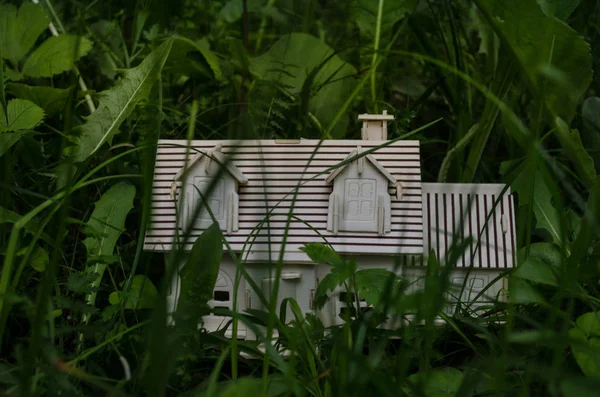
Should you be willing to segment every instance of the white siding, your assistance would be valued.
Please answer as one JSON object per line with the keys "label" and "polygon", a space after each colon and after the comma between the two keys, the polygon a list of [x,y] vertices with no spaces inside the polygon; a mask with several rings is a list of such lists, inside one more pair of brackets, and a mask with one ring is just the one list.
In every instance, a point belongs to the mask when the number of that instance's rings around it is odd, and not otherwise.
{"label": "white siding", "polygon": [[[423,185],[423,225],[425,254],[433,249],[438,259],[444,264],[450,248],[460,241],[471,237],[473,241],[458,259],[457,267],[489,268],[501,269],[514,267],[515,239],[515,228],[513,198],[509,188],[504,191],[506,185],[500,184],[449,184],[427,183]],[[503,218],[506,228],[502,228]]]}

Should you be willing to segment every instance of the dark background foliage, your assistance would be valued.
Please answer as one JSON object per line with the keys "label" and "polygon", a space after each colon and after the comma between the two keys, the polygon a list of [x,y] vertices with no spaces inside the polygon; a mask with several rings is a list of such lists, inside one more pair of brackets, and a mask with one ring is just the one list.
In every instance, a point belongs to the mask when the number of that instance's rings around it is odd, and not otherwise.
{"label": "dark background foliage", "polygon": [[[0,279],[0,394],[12,395],[364,395],[457,396],[476,395],[596,395],[600,381],[599,258],[597,165],[600,159],[600,82],[596,73],[600,62],[600,3],[593,0],[210,0],[58,1],[5,1],[0,8],[0,258],[3,264]],[[401,281],[382,298],[383,305],[400,314],[413,309],[425,323],[414,322],[388,332],[375,327],[383,314],[379,307],[341,327],[325,329],[313,315],[304,313],[291,326],[278,318],[279,311],[230,315],[237,321],[275,328],[291,356],[285,359],[274,349],[252,361],[238,353],[257,353],[257,341],[234,341],[187,326],[167,328],[164,301],[170,266],[180,256],[144,253],[141,244],[149,213],[154,150],[157,139],[282,138],[359,138],[358,113],[393,113],[389,138],[420,139],[424,181],[507,183],[518,198],[519,268],[511,272],[509,298],[477,312],[461,307],[439,327],[427,315],[444,294],[443,283],[423,295],[407,296]],[[432,286],[447,274],[430,262]],[[214,237],[208,234],[200,249],[215,250]],[[191,302],[191,313],[201,316],[204,302]],[[58,37],[46,26],[52,22]]]}

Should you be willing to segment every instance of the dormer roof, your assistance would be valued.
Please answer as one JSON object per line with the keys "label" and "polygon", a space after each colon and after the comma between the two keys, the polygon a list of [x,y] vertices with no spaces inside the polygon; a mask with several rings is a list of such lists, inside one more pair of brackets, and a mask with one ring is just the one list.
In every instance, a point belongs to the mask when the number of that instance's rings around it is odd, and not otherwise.
{"label": "dormer roof", "polygon": [[218,144],[209,151],[203,151],[199,150],[194,156],[192,156],[188,163],[179,169],[173,178],[174,181],[180,181],[186,172],[191,170],[196,166],[201,163],[204,158],[205,161],[206,173],[208,174],[213,161],[217,163],[218,166],[224,166],[230,175],[241,184],[245,184],[248,182],[248,178],[222,153],[222,145]]}
{"label": "dormer roof", "polygon": [[[385,169],[371,154],[361,155],[363,151],[361,146],[358,146],[349,153],[343,161],[345,164],[337,168],[329,174],[329,176],[324,180],[328,183],[331,183],[336,177],[342,173],[347,166],[351,164],[356,163],[359,169],[359,174],[364,166],[364,162],[367,161],[374,166],[376,170],[380,173],[388,180],[390,184],[394,185],[398,184],[396,178]],[[354,160],[350,161],[352,158],[356,158]]]}

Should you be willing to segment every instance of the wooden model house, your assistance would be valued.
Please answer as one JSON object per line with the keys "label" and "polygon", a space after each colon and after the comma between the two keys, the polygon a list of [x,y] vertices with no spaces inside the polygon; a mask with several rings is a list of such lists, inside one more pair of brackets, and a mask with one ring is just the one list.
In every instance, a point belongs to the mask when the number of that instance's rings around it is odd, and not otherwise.
{"label": "wooden model house", "polygon": [[[312,311],[312,298],[318,282],[330,270],[328,266],[315,264],[299,249],[307,242],[329,243],[339,254],[355,257],[361,268],[393,268],[400,261],[402,276],[414,281],[413,288],[422,288],[427,255],[433,249],[443,265],[454,239],[474,238],[451,272],[451,282],[462,288],[462,297],[449,295],[449,308],[456,299],[471,301],[502,272],[514,266],[515,240],[513,198],[505,184],[485,184],[421,183],[420,142],[412,140],[387,141],[387,122],[394,118],[385,112],[381,115],[362,115],[362,140],[194,140],[188,149],[186,140],[160,140],[157,153],[153,192],[152,222],[145,238],[145,250],[166,252],[177,248],[176,235],[191,226],[193,235],[183,249],[190,250],[194,240],[213,222],[207,210],[199,210],[194,221],[191,216],[213,179],[217,178],[207,202],[232,250],[241,257],[250,276],[270,295],[273,272],[266,263],[279,258],[287,224],[288,229],[283,256],[284,268],[281,276],[278,300],[293,296],[304,312]],[[232,308],[235,267],[230,257],[224,254],[211,306]],[[326,325],[344,321],[338,315],[347,304],[336,297],[340,288],[319,314]],[[238,287],[238,311],[259,307],[260,302],[242,277]],[[493,283],[474,303],[474,307],[496,298],[504,286],[504,280]],[[227,323],[226,319],[213,315],[205,317],[205,327],[215,330]],[[180,280],[175,278],[169,296],[171,308],[175,308]],[[250,337],[240,322],[238,338]]]}

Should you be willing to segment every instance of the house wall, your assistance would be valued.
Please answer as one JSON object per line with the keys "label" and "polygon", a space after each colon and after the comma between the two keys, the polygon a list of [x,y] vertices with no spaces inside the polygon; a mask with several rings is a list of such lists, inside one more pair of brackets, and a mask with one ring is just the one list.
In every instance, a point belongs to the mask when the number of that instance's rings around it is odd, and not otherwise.
{"label": "house wall", "polygon": [[[505,298],[502,292],[506,287],[506,279],[500,279],[489,285],[497,277],[502,273],[502,269],[453,268],[449,274],[450,287],[446,292],[447,305],[443,311],[449,315],[453,314],[458,301],[463,303],[472,302],[469,306],[469,310],[475,311],[489,304],[496,299],[504,300]],[[360,269],[377,268],[385,268],[404,278],[409,284],[406,294],[413,293],[425,287],[426,266],[411,266],[406,264],[414,263],[412,257],[400,257],[396,258],[386,257],[365,256],[356,258]],[[344,320],[339,316],[347,305],[339,294],[345,292],[343,285],[331,293],[329,301],[320,312],[320,317],[326,326],[343,324]],[[325,266],[317,266],[317,277],[321,279],[326,275],[329,268]],[[398,325],[399,319],[391,318],[383,327],[392,328]],[[367,308],[366,302],[360,302],[361,308]],[[485,291],[474,301],[478,294],[485,289]]]}
{"label": "house wall", "polygon": [[457,254],[456,267],[490,268],[503,269],[512,268],[515,263],[516,241],[513,197],[510,193],[510,189],[504,184],[469,184],[423,183],[423,223],[424,253],[426,257],[432,249],[438,260],[444,265],[450,256],[450,251],[468,239],[472,239],[472,243],[465,246],[465,250]]}
{"label": "house wall", "polygon": [[[502,271],[495,269],[476,269],[454,268],[449,275],[451,286],[446,293],[449,303],[445,310],[446,314],[452,315],[456,306],[455,302],[459,300],[464,303],[474,300],[483,289],[488,288],[477,301],[470,305],[470,310],[477,310],[498,298],[503,299],[502,291],[506,282],[502,279],[487,287]],[[277,301],[277,314],[280,314],[281,301],[285,298],[290,297],[296,300],[303,314],[313,311],[312,300],[318,283],[331,270],[330,266],[309,264],[286,264],[282,270]],[[412,258],[381,256],[356,256],[359,269],[385,268],[405,278],[410,284],[407,293],[413,293],[425,287],[424,277],[427,269],[423,266],[405,266],[413,262]],[[212,308],[222,306],[232,308],[233,292],[236,268],[232,260],[228,255],[224,255],[220,269],[222,282],[218,281],[213,298],[209,303]],[[340,315],[348,306],[339,295],[345,291],[343,286],[330,293],[330,299],[318,313],[325,326],[341,325],[344,321]],[[245,265],[245,269],[262,291],[266,298],[270,299],[275,270],[267,265],[254,263]],[[261,302],[258,295],[244,279],[239,278],[237,310],[242,313],[247,309],[268,310]],[[230,318],[212,315],[204,317],[204,327],[210,331],[217,331],[227,326]],[[174,279],[168,298],[170,312],[175,310],[180,288],[179,279]],[[255,339],[253,333],[240,321],[238,325],[238,338]],[[391,318],[383,327],[391,328],[399,325],[400,318]],[[286,313],[286,323],[295,318],[288,305]],[[232,328],[229,324],[225,336],[232,337]],[[367,308],[366,302],[361,302],[361,307]],[[229,294],[227,301],[224,291]]]}
{"label": "house wall", "polygon": [[[220,307],[232,310],[233,308],[236,267],[234,262],[228,255],[224,255],[220,267],[219,274],[212,299],[207,303],[211,308]],[[205,328],[211,331],[216,331],[227,327],[226,336],[232,338],[232,327],[228,323],[232,318],[224,316],[218,316],[211,314],[203,318]],[[171,286],[167,295],[167,307],[169,313],[174,313],[176,309],[178,300],[181,290],[180,278],[176,276],[171,282]],[[237,311],[241,313],[247,308],[246,280],[240,276],[237,292]],[[243,339],[247,338],[246,328],[242,321],[238,321],[238,338]],[[181,261],[180,268],[184,265],[187,259],[185,256]]]}

